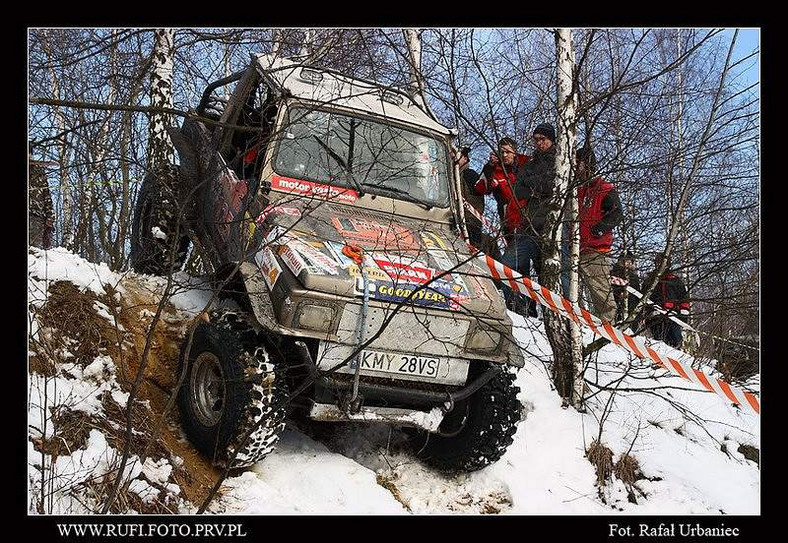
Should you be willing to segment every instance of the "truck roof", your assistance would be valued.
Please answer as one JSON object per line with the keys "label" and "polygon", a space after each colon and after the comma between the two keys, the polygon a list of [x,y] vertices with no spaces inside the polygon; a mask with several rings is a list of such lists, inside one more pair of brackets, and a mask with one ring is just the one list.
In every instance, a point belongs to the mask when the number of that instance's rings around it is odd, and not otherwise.
{"label": "truck roof", "polygon": [[[451,130],[436,121],[414,103],[408,94],[401,90],[376,83],[346,76],[332,70],[306,65],[297,61],[268,54],[256,55],[257,64],[280,86],[286,89],[296,98],[332,104],[383,117],[397,120],[416,125],[443,134],[452,134]],[[304,68],[320,74],[311,81],[301,73]]]}

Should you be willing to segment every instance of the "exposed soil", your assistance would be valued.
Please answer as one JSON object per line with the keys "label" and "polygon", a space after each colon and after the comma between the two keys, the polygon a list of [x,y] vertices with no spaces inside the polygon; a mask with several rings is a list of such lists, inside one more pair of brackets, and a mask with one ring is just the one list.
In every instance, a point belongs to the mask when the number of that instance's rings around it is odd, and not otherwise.
{"label": "exposed soil", "polygon": [[[122,281],[123,295],[106,286],[107,293],[99,296],[89,291],[82,291],[72,283],[62,281],[51,284],[47,301],[37,312],[38,325],[49,332],[31,340],[31,349],[37,353],[30,358],[30,372],[51,376],[57,372],[54,362],[66,350],[74,356],[67,360],[86,366],[98,356],[109,355],[115,363],[118,381],[124,391],[130,392],[139,369],[160,295],[132,279]],[[202,503],[220,475],[182,436],[174,403],[166,413],[170,399],[178,380],[178,362],[181,342],[189,323],[171,304],[165,304],[157,326],[151,335],[152,343],[138,397],[132,412],[133,432],[130,454],[156,459],[167,457],[173,466],[173,480],[181,488],[183,497],[196,506]],[[126,406],[118,406],[107,392],[102,401],[106,416],[101,418],[70,411],[53,414],[54,436],[46,440],[37,439],[33,446],[55,457],[67,454],[84,447],[91,428],[98,428],[105,434],[109,444],[117,450],[122,450],[126,439]],[[112,509],[122,513],[127,506],[140,513],[168,513],[175,505],[157,501],[152,504],[143,504],[136,493],[125,491],[118,495]],[[104,490],[98,485],[90,491],[101,497]],[[109,321],[100,311],[113,318]]]}

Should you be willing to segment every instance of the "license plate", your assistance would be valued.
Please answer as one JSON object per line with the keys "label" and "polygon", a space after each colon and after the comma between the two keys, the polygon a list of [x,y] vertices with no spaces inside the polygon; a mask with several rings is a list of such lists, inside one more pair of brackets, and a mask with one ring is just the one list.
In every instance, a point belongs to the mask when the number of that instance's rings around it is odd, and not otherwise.
{"label": "license plate", "polygon": [[[367,369],[380,372],[396,374],[414,375],[424,377],[435,378],[439,375],[440,362],[440,358],[382,352],[369,350],[365,350],[360,353],[361,366],[362,370]],[[349,362],[350,369],[355,370],[358,358]]]}

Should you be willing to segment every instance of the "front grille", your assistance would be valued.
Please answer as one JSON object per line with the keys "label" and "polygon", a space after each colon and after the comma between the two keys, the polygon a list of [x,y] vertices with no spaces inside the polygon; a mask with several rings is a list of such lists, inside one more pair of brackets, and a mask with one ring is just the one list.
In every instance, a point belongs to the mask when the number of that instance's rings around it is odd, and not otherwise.
{"label": "front grille", "polygon": [[[428,313],[423,309],[403,308],[395,315],[382,334],[367,348],[445,357],[461,358],[465,356],[464,345],[470,325],[470,321],[457,318],[455,314],[438,314],[433,310]],[[345,307],[337,331],[338,342],[350,345],[358,343],[358,327],[361,320],[361,305],[349,303]],[[365,323],[364,337],[368,338],[376,334],[391,313],[391,309],[369,306]]]}

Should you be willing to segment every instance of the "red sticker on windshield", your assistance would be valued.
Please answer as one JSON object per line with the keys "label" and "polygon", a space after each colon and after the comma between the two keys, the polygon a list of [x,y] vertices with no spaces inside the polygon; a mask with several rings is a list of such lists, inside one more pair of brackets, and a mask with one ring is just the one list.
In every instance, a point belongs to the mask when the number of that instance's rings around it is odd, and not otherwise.
{"label": "red sticker on windshield", "polygon": [[420,246],[409,228],[390,222],[385,222],[359,217],[335,217],[331,219],[336,230],[344,239],[360,245],[366,248],[374,248],[380,250],[419,250]]}
{"label": "red sticker on windshield", "polygon": [[355,202],[358,198],[358,193],[354,190],[346,188],[333,186],[285,177],[275,175],[271,179],[271,187],[276,190],[331,200],[336,200],[342,202]]}

